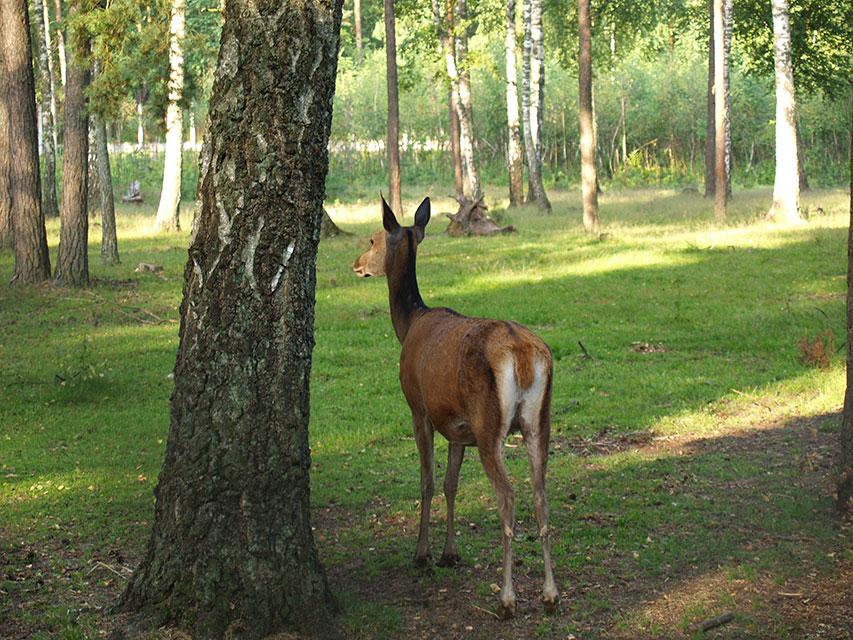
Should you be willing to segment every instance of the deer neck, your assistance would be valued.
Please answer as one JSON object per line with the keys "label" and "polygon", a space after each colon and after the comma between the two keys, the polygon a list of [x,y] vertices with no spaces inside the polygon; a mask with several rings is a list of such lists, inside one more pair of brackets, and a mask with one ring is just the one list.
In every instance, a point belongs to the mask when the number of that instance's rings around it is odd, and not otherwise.
{"label": "deer neck", "polygon": [[420,294],[415,270],[416,262],[414,248],[414,238],[410,238],[410,250],[402,252],[391,270],[386,269],[389,289],[389,298],[392,323],[399,341],[403,343],[413,321],[421,314],[428,309]]}

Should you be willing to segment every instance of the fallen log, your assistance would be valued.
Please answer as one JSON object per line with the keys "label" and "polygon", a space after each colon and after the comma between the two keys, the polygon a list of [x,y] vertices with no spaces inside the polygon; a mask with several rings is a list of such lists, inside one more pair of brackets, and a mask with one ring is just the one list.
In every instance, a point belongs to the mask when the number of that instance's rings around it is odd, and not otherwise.
{"label": "fallen log", "polygon": [[445,232],[448,235],[455,237],[473,235],[485,236],[500,233],[513,233],[518,231],[511,225],[502,227],[486,214],[487,208],[483,201],[484,195],[480,195],[477,199],[473,200],[464,197],[460,198],[454,197],[459,204],[459,209],[456,214],[446,213],[451,222]]}

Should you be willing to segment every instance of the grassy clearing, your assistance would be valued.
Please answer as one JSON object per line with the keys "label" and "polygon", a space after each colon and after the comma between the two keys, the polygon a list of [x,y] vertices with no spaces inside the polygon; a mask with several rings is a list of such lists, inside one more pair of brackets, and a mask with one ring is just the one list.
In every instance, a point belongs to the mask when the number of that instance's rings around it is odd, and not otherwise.
{"label": "grassy clearing", "polygon": [[[835,615],[853,615],[849,593],[853,578],[850,528],[831,513],[831,483],[844,381],[842,356],[832,349],[821,367],[804,364],[799,339],[844,342],[847,195],[828,191],[807,194],[808,224],[792,227],[765,224],[760,218],[769,201],[769,190],[738,191],[727,224],[717,225],[704,198],[667,191],[608,193],[602,198],[603,241],[583,235],[578,196],[553,192],[554,215],[546,218],[493,201],[493,214],[522,230],[514,237],[455,239],[441,236],[447,222],[438,213],[455,209],[445,187],[432,190],[434,217],[419,256],[419,278],[426,303],[450,306],[463,313],[516,319],[540,332],[555,353],[554,432],[549,478],[556,570],[563,611],[551,619],[537,602],[542,572],[522,445],[511,439],[507,453],[517,497],[520,616],[510,623],[495,623],[492,584],[499,581],[499,525],[491,491],[474,453],[467,453],[457,505],[463,566],[423,576],[408,568],[416,536],[418,469],[408,412],[397,382],[398,345],[391,329],[384,279],[357,280],[349,268],[379,220],[378,186],[326,204],[335,222],[355,235],[323,241],[320,246],[312,391],[312,486],[318,546],[343,604],[349,637],[665,637],[679,634],[690,623],[730,608],[737,617],[726,628],[726,637],[807,637],[837,628]],[[99,266],[98,226],[91,230],[92,288],[79,291],[44,285],[26,291],[0,286],[0,637],[93,638],[110,624],[102,609],[117,595],[142,552],[151,522],[153,489],[164,452],[187,235],[153,234],[153,208],[119,208],[120,266]],[[445,505],[435,499],[434,552],[439,549]],[[9,282],[13,255],[0,253],[0,281]],[[408,216],[425,191],[403,193]],[[140,262],[161,265],[161,274],[134,271]],[[48,233],[55,256],[59,222],[50,221]],[[443,473],[443,443],[438,443],[437,473]]]}

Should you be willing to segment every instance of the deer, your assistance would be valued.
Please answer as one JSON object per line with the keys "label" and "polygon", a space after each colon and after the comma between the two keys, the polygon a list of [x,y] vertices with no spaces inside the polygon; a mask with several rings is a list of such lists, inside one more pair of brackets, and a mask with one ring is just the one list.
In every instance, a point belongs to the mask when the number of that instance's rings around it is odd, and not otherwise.
{"label": "deer", "polygon": [[531,330],[515,322],[464,316],[448,308],[428,308],[420,295],[416,273],[416,255],[431,214],[430,200],[426,197],[416,210],[413,226],[402,227],[382,196],[383,228],[371,238],[371,247],[354,262],[353,271],[362,277],[386,275],[392,324],[401,346],[399,373],[402,390],[411,412],[414,434],[420,461],[420,524],[413,564],[423,569],[431,563],[429,547],[429,518],[434,489],[434,434],[437,430],[449,443],[444,488],[447,515],[445,544],[438,566],[455,566],[460,560],[455,534],[454,509],[460,471],[466,446],[476,447],[483,467],[497,497],[497,506],[502,529],[503,584],[499,594],[498,619],[509,619],[515,615],[516,599],[512,576],[513,561],[514,493],[505,465],[504,450],[507,435],[521,431],[530,464],[535,513],[544,561],[543,605],[547,613],[555,613],[559,597],[554,579],[551,558],[545,480],[550,438],[550,414],[554,360],[546,343]]}

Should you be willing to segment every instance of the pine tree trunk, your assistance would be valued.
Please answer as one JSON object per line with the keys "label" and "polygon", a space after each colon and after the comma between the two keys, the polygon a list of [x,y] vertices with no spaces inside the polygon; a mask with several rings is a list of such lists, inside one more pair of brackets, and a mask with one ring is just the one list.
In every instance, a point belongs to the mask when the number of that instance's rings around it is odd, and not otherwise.
{"label": "pine tree trunk", "polygon": [[181,193],[182,155],[182,108],[180,102],[183,94],[185,17],[186,0],[172,0],[170,23],[170,60],[169,99],[166,116],[166,145],[163,180],[160,199],[155,224],[156,229],[164,231],[176,231],[180,229],[179,213]]}
{"label": "pine tree trunk", "polygon": [[524,0],[524,19],[529,21],[529,29],[525,24],[525,47],[529,46],[529,55],[525,56],[527,62],[524,67],[529,76],[528,80],[522,84],[528,92],[525,134],[525,144],[528,163],[528,172],[530,189],[529,196],[537,205],[539,213],[551,213],[551,206],[544,189],[542,173],[542,147],[541,130],[543,121],[544,75],[544,47],[542,25],[541,0]]}
{"label": "pine tree trunk", "polygon": [[43,148],[44,170],[42,192],[43,201],[42,205],[45,218],[59,216],[57,197],[56,180],[55,117],[56,113],[53,92],[52,67],[49,52],[49,23],[45,23],[45,8],[42,0],[34,0],[34,12],[36,28],[34,32],[37,37],[37,46],[39,58],[40,91],[42,98],[42,106],[41,115],[43,135]]}
{"label": "pine tree trunk", "polygon": [[716,62],[714,45],[715,41],[714,24],[714,0],[709,0],[709,15],[708,74],[707,97],[705,167],[705,198],[715,197],[716,155],[715,96],[715,82],[714,67]]}
{"label": "pine tree trunk", "polygon": [[[5,63],[3,41],[0,39],[0,249],[6,249],[14,247],[13,219],[12,207],[10,141],[8,99],[10,87]],[[0,38],[4,36],[1,29],[0,31]]]}
{"label": "pine tree trunk", "polygon": [[[60,239],[54,280],[62,285],[84,287],[89,285],[88,254],[88,176],[89,128],[85,94],[89,73],[81,67],[76,55],[72,57],[66,71],[64,119],[64,135],[62,201],[60,216]],[[80,9],[78,4],[69,7],[69,16],[73,18]],[[85,55],[82,50],[78,55]]]}
{"label": "pine tree trunk", "polygon": [[401,196],[401,182],[399,140],[399,108],[396,51],[396,32],[393,0],[384,0],[384,9],[386,44],[386,60],[387,104],[388,110],[386,147],[389,176],[389,184],[390,206],[398,217],[402,215]]}
{"label": "pine tree trunk", "polygon": [[41,197],[34,82],[27,0],[0,0],[0,46],[2,46],[7,85],[9,160],[9,186],[12,197],[12,214],[15,249],[15,265],[11,283],[23,285],[42,281],[50,278],[50,265]]}
{"label": "pine tree trunk", "polygon": [[340,27],[342,0],[285,0],[265,5],[243,0],[232,0],[225,4],[225,20],[199,171],[199,189],[184,281],[179,348],[175,369],[168,444],[156,491],[155,520],[146,555],[130,581],[118,609],[140,612],[150,625],[177,624],[193,637],[218,638],[226,634],[258,639],[297,626],[310,635],[329,635],[335,606],[314,546],[309,505],[309,385],[312,353],[317,247],[320,233]]}
{"label": "pine tree trunk", "polygon": [[840,433],[839,478],[836,493],[836,506],[840,512],[853,512],[853,131],[851,131],[850,146],[850,207],[848,233],[847,262],[846,332],[846,388]]}
{"label": "pine tree trunk", "polygon": [[725,85],[724,62],[725,51],[724,42],[724,19],[723,0],[714,0],[714,24],[715,74],[715,202],[714,215],[716,220],[720,221],[725,220],[727,213],[727,199],[725,159],[725,139],[727,112]]}
{"label": "pine tree trunk", "polygon": [[96,163],[97,167],[99,192],[101,205],[102,223],[101,263],[105,265],[114,265],[120,262],[118,252],[113,190],[106,131],[106,126],[102,117],[94,115],[94,134]]}
{"label": "pine tree trunk", "polygon": [[791,39],[788,0],[772,0],[774,35],[774,51],[776,86],[776,168],[772,206],[768,213],[768,219],[790,222],[801,222],[802,218],[799,209],[799,178],[798,171],[795,92],[791,59]]}
{"label": "pine tree trunk", "polygon": [[507,158],[509,173],[509,206],[515,206],[523,203],[523,163],[520,133],[520,125],[517,70],[516,59],[517,42],[516,37],[516,0],[506,0],[506,22],[507,30],[505,42],[506,69],[507,83],[506,89],[508,128],[508,145]]}
{"label": "pine tree trunk", "polygon": [[597,174],[595,156],[595,142],[592,97],[591,33],[590,12],[590,0],[578,0],[579,46],[579,100],[580,138],[582,169],[582,191],[584,228],[587,233],[598,235],[600,226],[598,204]]}

